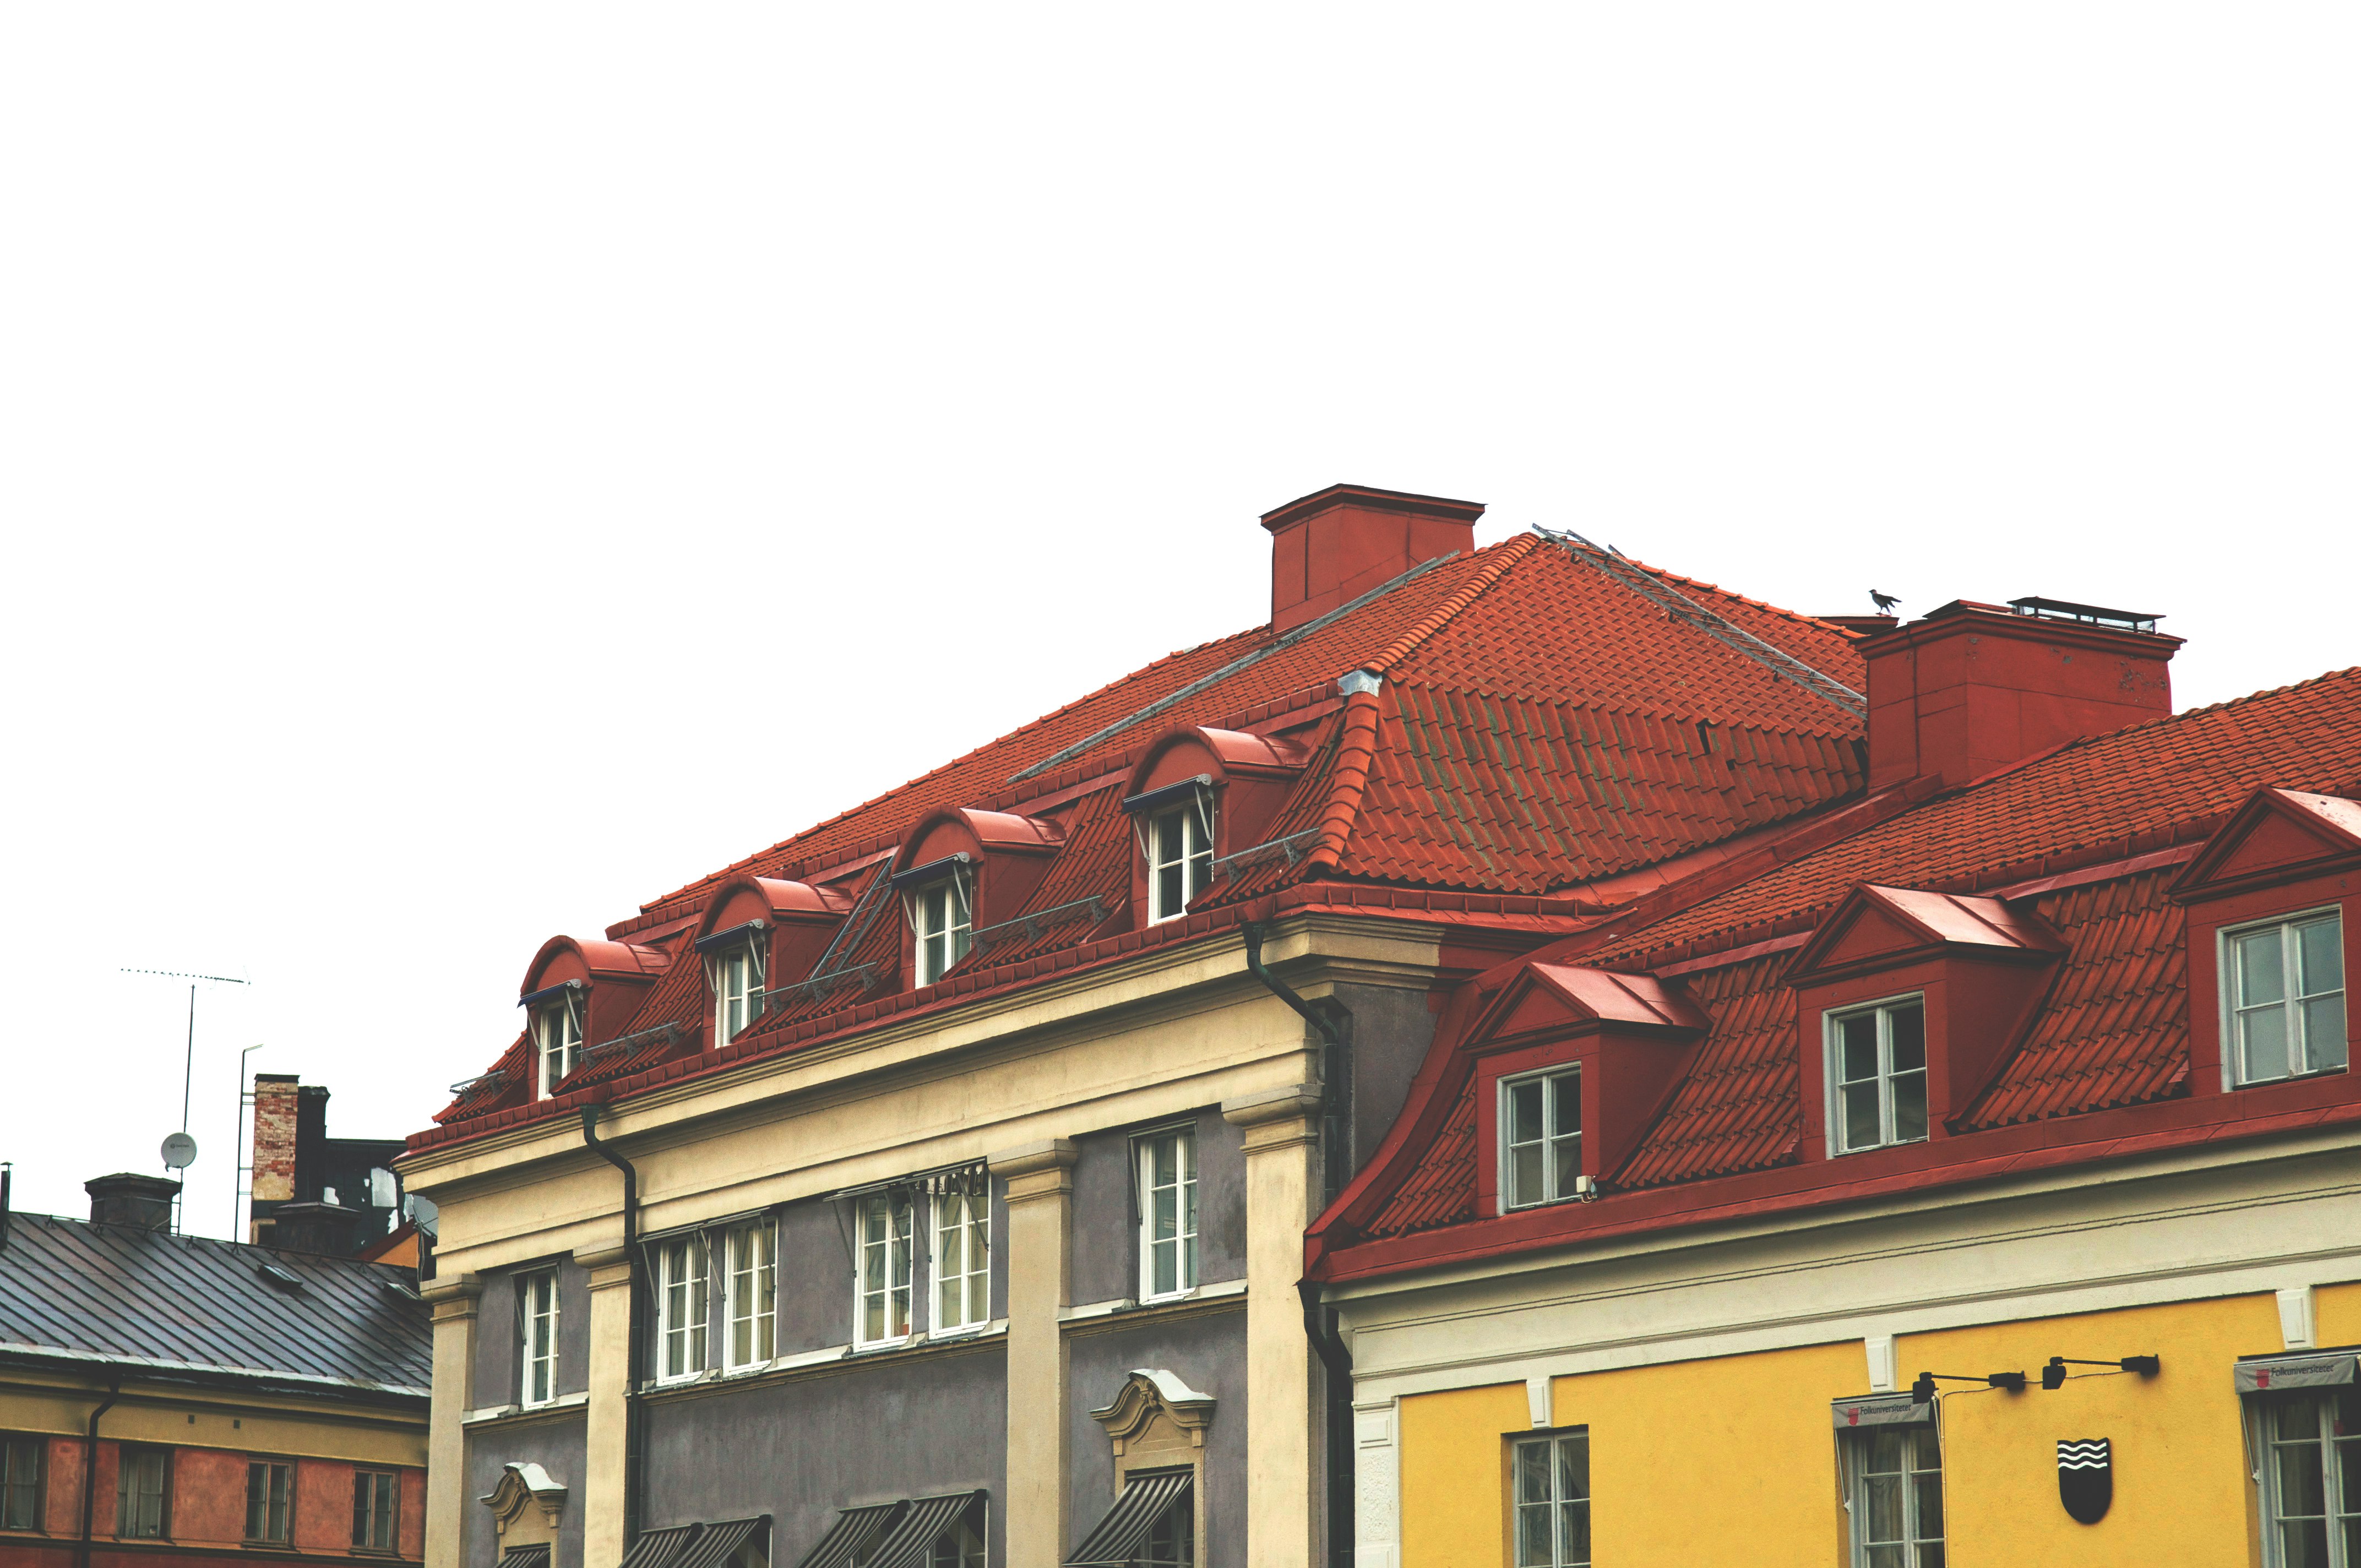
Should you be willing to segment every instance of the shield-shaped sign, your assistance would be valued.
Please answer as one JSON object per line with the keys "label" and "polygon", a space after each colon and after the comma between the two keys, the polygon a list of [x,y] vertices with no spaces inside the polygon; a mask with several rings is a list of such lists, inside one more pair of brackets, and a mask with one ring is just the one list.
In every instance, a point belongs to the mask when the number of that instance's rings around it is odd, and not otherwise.
{"label": "shield-shaped sign", "polygon": [[2111,1440],[2060,1440],[2057,1445],[2060,1501],[2070,1517],[2084,1524],[2095,1524],[2107,1513],[2112,1498],[2112,1468]]}

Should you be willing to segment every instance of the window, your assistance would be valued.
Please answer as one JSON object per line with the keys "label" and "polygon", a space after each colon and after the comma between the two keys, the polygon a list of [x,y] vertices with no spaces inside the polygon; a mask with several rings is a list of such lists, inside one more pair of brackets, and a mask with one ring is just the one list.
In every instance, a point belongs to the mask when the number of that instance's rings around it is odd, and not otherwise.
{"label": "window", "polygon": [[579,992],[568,986],[558,999],[536,1008],[531,1016],[538,1067],[537,1098],[550,1098],[557,1085],[579,1065],[582,1034]]}
{"label": "window", "polygon": [[860,1271],[858,1278],[856,1343],[861,1346],[896,1343],[910,1332],[912,1282],[912,1206],[906,1197],[887,1196],[866,1200],[860,1211]]}
{"label": "window", "polygon": [[775,1354],[777,1296],[776,1226],[774,1222],[764,1221],[731,1229],[728,1238],[728,1269],[725,1289],[725,1315],[728,1324],[727,1364],[732,1369],[767,1363]]}
{"label": "window", "polygon": [[45,1442],[38,1438],[12,1437],[0,1441],[0,1530],[35,1530],[42,1529],[41,1469]]}
{"label": "window", "polygon": [[1148,824],[1148,875],[1151,922],[1165,921],[1184,914],[1188,904],[1210,883],[1213,853],[1209,826],[1209,808],[1199,791],[1199,800],[1155,815]]}
{"label": "window", "polygon": [[2345,1068],[2347,1058],[2340,915],[2334,911],[2224,934],[2224,939],[2233,978],[2229,986],[2236,1082],[2244,1086]]}
{"label": "window", "polygon": [[1845,1447],[1846,1492],[1853,1568],[1941,1568],[1944,1563],[1942,1480],[1938,1434],[1932,1424],[1869,1427],[1839,1433]]}
{"label": "window", "polygon": [[359,1469],[355,1474],[352,1545],[357,1550],[389,1552],[398,1551],[400,1478],[397,1473]]}
{"label": "window", "polygon": [[1196,1288],[1198,1269],[1197,1230],[1197,1190],[1193,1129],[1181,1129],[1142,1136],[1137,1145],[1137,1176],[1141,1222],[1141,1299],[1154,1299],[1185,1293]]}
{"label": "window", "polygon": [[977,1327],[989,1321],[989,1196],[983,1192],[945,1192],[935,1198],[935,1231],[934,1272],[937,1298],[932,1329],[941,1332]]}
{"label": "window", "polygon": [[1194,1502],[1185,1495],[1165,1509],[1151,1525],[1140,1555],[1133,1560],[1138,1568],[1193,1568],[1195,1562],[1193,1530]]}
{"label": "window", "polygon": [[968,1520],[963,1519],[955,1522],[936,1538],[928,1556],[928,1568],[986,1568],[985,1548],[980,1535]]}
{"label": "window", "polygon": [[1587,1430],[1513,1444],[1515,1568],[1587,1568],[1590,1562],[1590,1501]]}
{"label": "window", "polygon": [[1928,1133],[1923,998],[1914,996],[1828,1016],[1834,1125],[1834,1152],[1844,1153],[1927,1139]]}
{"label": "window", "polygon": [[658,1381],[667,1381],[695,1376],[708,1369],[708,1294],[707,1247],[701,1236],[687,1236],[659,1245],[656,1253]]}
{"label": "window", "polygon": [[710,960],[710,971],[716,1006],[714,1045],[727,1045],[759,1018],[763,1009],[763,965],[761,951],[752,938],[726,948]]}
{"label": "window", "polygon": [[163,1448],[124,1446],[120,1451],[118,1472],[118,1510],[115,1535],[126,1539],[158,1539],[166,1535],[169,1452]]}
{"label": "window", "polygon": [[281,1463],[257,1461],[248,1464],[245,1538],[248,1541],[283,1544],[291,1540],[292,1465]]}
{"label": "window", "polygon": [[2333,1394],[2273,1401],[2260,1409],[2266,1452],[2263,1479],[2267,1563],[2273,1568],[2361,1568],[2361,1391],[2348,1387]]}
{"label": "window", "polygon": [[948,877],[919,889],[913,896],[913,920],[916,936],[917,969],[917,984],[923,986],[935,983],[970,950],[972,933],[972,910],[966,875],[956,868]]}
{"label": "window", "polygon": [[1502,1179],[1508,1208],[1560,1201],[1574,1196],[1582,1168],[1580,1077],[1578,1069],[1507,1081],[1501,1085]]}
{"label": "window", "polygon": [[558,1340],[558,1294],[555,1270],[545,1270],[524,1277],[521,1283],[521,1321],[522,1349],[521,1403],[531,1406],[547,1403],[557,1397]]}

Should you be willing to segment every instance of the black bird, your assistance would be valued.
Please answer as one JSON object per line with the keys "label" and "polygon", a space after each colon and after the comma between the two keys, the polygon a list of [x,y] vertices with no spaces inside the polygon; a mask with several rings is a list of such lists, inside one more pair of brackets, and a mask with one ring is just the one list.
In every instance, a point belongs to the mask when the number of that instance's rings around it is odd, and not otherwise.
{"label": "black bird", "polygon": [[1891,615],[1900,601],[1896,597],[1887,595],[1872,588],[1868,592],[1878,613]]}

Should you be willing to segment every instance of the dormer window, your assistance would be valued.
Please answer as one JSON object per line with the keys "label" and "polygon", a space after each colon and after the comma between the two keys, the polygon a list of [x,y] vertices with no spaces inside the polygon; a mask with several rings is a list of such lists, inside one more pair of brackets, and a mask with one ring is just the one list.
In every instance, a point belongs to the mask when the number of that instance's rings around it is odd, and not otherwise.
{"label": "dormer window", "polygon": [[1213,855],[1209,811],[1202,811],[1194,801],[1154,815],[1148,821],[1150,919],[1155,923],[1180,916],[1210,882]]}
{"label": "dormer window", "polygon": [[922,987],[935,983],[971,949],[972,922],[972,897],[965,868],[953,865],[940,877],[922,884],[911,895],[912,924],[916,936],[917,983]]}
{"label": "dormer window", "polygon": [[537,997],[528,997],[530,1025],[536,1065],[535,1098],[547,1100],[579,1064],[583,1036],[583,1006],[581,987],[569,983],[553,987]]}
{"label": "dormer window", "polygon": [[713,1042],[717,1047],[727,1045],[762,1016],[764,996],[764,926],[758,921],[704,938],[698,945],[706,962],[709,989],[714,999]]}
{"label": "dormer window", "polygon": [[1578,1068],[1501,1081],[1499,1088],[1501,1112],[1502,1189],[1509,1209],[1562,1201],[1577,1196],[1577,1184],[1582,1174],[1580,1071]]}
{"label": "dormer window", "polygon": [[2329,910],[2224,932],[2222,937],[2236,1084],[2244,1086],[2342,1069],[2347,1065],[2347,1050],[2340,913]]}
{"label": "dormer window", "polygon": [[1927,1139],[1928,1134],[1925,1011],[1923,995],[1914,995],[1827,1014],[1829,1080],[1833,1102],[1832,1142],[1837,1155]]}

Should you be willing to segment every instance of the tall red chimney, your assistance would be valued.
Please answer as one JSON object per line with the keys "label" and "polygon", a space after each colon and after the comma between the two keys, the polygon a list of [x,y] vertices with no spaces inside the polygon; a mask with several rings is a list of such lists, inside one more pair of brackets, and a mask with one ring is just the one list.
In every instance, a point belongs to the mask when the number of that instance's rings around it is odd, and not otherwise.
{"label": "tall red chimney", "polygon": [[2026,598],[2004,607],[1954,600],[1914,622],[1857,644],[1867,663],[1869,785],[1872,790],[1923,774],[1954,786],[2072,739],[2099,734],[2172,712],[2168,663],[2183,641],[2155,631],[2155,616]]}
{"label": "tall red chimney", "polygon": [[1472,553],[1474,522],[1486,510],[1482,504],[1339,484],[1264,514],[1262,523],[1272,534],[1272,628],[1280,632],[1311,621],[1429,560],[1454,553]]}

